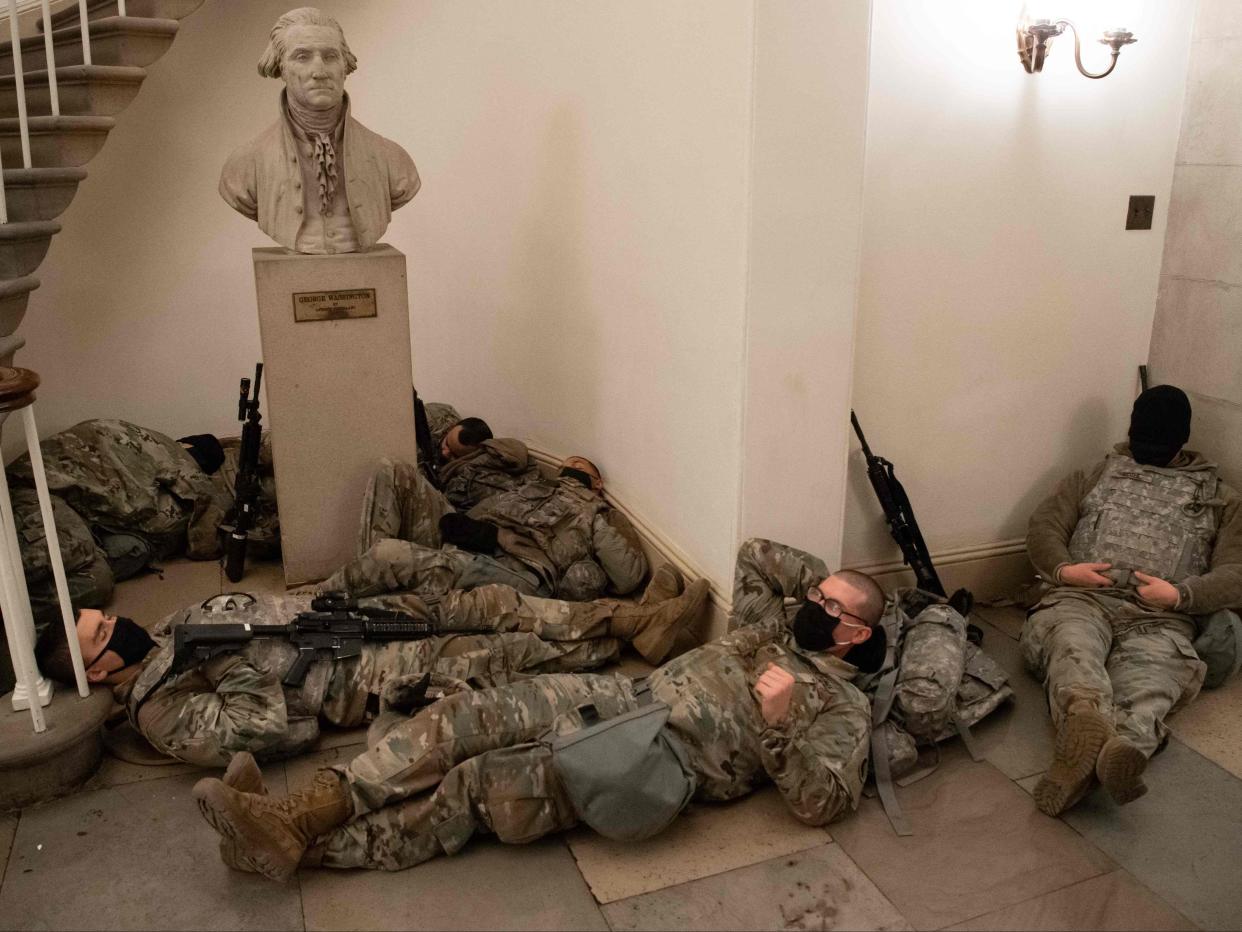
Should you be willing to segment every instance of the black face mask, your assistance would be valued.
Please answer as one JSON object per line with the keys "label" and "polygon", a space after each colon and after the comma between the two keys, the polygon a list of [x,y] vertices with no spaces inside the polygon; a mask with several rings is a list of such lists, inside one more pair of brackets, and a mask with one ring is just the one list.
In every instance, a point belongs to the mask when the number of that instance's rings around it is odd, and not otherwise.
{"label": "black face mask", "polygon": [[1130,447],[1132,458],[1141,465],[1149,465],[1157,467],[1165,467],[1172,461],[1181,448],[1180,444],[1175,446],[1144,441],[1130,440]]}
{"label": "black face mask", "polygon": [[99,656],[110,649],[121,657],[126,667],[142,660],[156,644],[147,632],[130,618],[117,617],[112,635]]}
{"label": "black face mask", "polygon": [[820,605],[808,599],[803,604],[794,619],[792,629],[796,644],[805,651],[821,652],[837,645],[833,635],[841,618],[828,614]]}
{"label": "black face mask", "polygon": [[588,489],[593,489],[593,485],[594,477],[584,471],[568,467],[566,467],[560,470],[559,477],[570,478],[575,480]]}

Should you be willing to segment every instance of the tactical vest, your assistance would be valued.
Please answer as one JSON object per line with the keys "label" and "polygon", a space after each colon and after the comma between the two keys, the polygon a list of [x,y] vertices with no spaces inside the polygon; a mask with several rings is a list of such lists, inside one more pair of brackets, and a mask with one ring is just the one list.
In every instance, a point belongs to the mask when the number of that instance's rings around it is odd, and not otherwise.
{"label": "tactical vest", "polygon": [[1177,469],[1140,465],[1127,455],[1109,454],[1101,478],[1083,500],[1080,517],[1068,546],[1072,562],[1110,562],[1115,570],[1138,570],[1174,583],[1207,571],[1217,528],[1217,483],[1216,466],[1208,464],[1195,469]]}

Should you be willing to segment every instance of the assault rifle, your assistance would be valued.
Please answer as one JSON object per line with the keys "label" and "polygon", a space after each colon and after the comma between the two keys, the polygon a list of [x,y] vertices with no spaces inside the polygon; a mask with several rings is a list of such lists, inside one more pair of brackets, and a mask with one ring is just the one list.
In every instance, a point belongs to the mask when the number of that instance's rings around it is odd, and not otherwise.
{"label": "assault rifle", "polygon": [[225,573],[231,582],[239,582],[244,575],[246,553],[250,533],[256,522],[258,503],[261,487],[259,472],[259,459],[261,444],[261,414],[259,410],[259,397],[263,366],[261,362],[256,364],[252,397],[250,379],[242,378],[240,382],[240,396],[238,406],[238,420],[243,422],[234,504],[220,528],[224,544]]}
{"label": "assault rifle", "polygon": [[329,652],[332,659],[345,659],[359,656],[365,641],[421,640],[439,633],[436,625],[401,612],[359,608],[351,599],[316,600],[313,609],[321,605],[333,608],[299,613],[290,624],[282,625],[222,624],[180,624],[173,628],[174,652],[169,673],[173,675],[222,653],[239,650],[252,640],[259,638],[285,639],[297,649],[298,655],[281,682],[287,686],[301,686],[310,665],[323,652]]}
{"label": "assault rifle", "polygon": [[[915,573],[917,588],[945,598],[946,593],[935,569],[906,492],[896,477],[893,464],[884,458],[873,455],[855,413],[851,410],[851,423],[860,442],[867,465],[867,474],[886,518],[891,535],[902,551],[903,561]],[[949,599],[949,604],[965,618],[973,606],[973,595],[967,590],[959,587]],[[982,638],[982,630],[973,625],[968,625],[968,637],[977,644]]]}

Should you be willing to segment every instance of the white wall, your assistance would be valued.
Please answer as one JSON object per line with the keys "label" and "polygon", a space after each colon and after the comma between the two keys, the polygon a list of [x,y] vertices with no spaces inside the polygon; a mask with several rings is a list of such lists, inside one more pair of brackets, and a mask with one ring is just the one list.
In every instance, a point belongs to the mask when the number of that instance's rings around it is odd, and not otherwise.
{"label": "white wall", "polygon": [[[1124,49],[1115,74],[1095,82],[1076,73],[1071,38],[1057,39],[1042,75],[1026,75],[1017,60],[1013,35],[1020,3],[1007,0],[959,0],[950,6],[910,0],[875,0],[858,337],[853,401],[873,450],[896,463],[933,553],[997,545],[1023,537],[1028,514],[1062,474],[1093,461],[1125,433],[1139,365],[1147,356],[1195,4],[1135,0],[1120,7],[1139,42]],[[846,563],[877,564],[896,557],[857,455],[852,459],[844,554]],[[1129,194],[1156,194],[1155,225],[1149,233],[1123,230]],[[1083,44],[1090,68],[1107,61],[1107,50],[1092,41]],[[1090,3],[1049,3],[1073,17],[1090,18]]]}
{"label": "white wall", "polygon": [[751,174],[750,262],[748,289],[741,537],[762,536],[785,541],[822,556],[831,567],[839,563],[858,271],[868,67],[870,3],[857,0],[774,0],[756,4],[754,122]]}
{"label": "white wall", "polygon": [[[590,3],[526,0],[325,2],[319,5],[339,18],[362,65],[347,83],[358,119],[410,150],[424,178],[423,192],[395,216],[385,240],[408,254],[416,381],[424,397],[446,399],[544,447],[597,458],[614,488],[718,580],[728,580],[737,530],[753,8],[749,0],[602,0]],[[292,5],[286,0],[211,0],[182,23],[182,33],[120,122],[64,219],[22,329],[30,344],[17,358],[45,378],[38,409],[44,434],[92,416],[121,416],[172,433],[230,430],[237,379],[250,370],[259,353],[250,248],[268,241],[215,195],[219,169],[228,152],[275,119],[278,82],[261,80],[253,70],[275,18]]]}

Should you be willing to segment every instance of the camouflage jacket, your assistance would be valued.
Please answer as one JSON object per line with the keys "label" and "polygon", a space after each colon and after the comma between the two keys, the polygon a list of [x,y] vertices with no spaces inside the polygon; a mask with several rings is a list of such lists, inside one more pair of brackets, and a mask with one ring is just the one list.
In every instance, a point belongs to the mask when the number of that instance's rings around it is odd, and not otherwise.
{"label": "camouflage jacket", "polygon": [[550,589],[565,598],[583,602],[600,596],[610,584],[613,592],[624,595],[636,589],[647,574],[647,561],[635,529],[623,515],[608,506],[599,495],[568,477],[530,481],[519,488],[487,498],[469,511],[469,517],[490,522],[500,527],[500,547],[529,566],[545,580]]}
{"label": "camouflage jacket", "polygon": [[[1217,481],[1214,499],[1204,504],[1212,524],[1206,571],[1173,581],[1179,591],[1179,600],[1175,608],[1176,613],[1199,615],[1242,605],[1242,496],[1222,482]],[[1030,518],[1026,545],[1031,561],[1044,579],[1053,584],[1060,567],[1076,561],[1071,553],[1071,542],[1086,512],[1086,502],[1104,474],[1111,458],[1129,457],[1128,444],[1117,444],[1114,457],[1105,459],[1089,472],[1075,471],[1060,482],[1051,495],[1038,506]],[[1200,453],[1184,449],[1164,471],[1198,473],[1212,466]],[[1089,591],[1138,603],[1133,586],[1119,579],[1119,586]],[[1108,562],[1108,554],[1096,558]]]}
{"label": "camouflage jacket", "polygon": [[[40,442],[49,487],[97,532],[126,532],[139,534],[149,541],[157,555],[166,556],[180,551],[184,541],[192,555],[205,546],[210,549],[215,542],[219,491],[186,450],[168,436],[121,420],[88,420]],[[25,454],[7,468],[15,486],[34,486],[29,455]]]}
{"label": "camouflage jacket", "polygon": [[483,442],[478,450],[443,464],[438,473],[444,495],[457,510],[466,511],[492,495],[512,491],[529,482],[539,478],[539,469],[532,460],[525,444],[514,438],[498,438]]}
{"label": "camouflage jacket", "polygon": [[[794,815],[808,824],[822,825],[857,807],[866,773],[871,714],[865,696],[851,683],[857,669],[831,654],[805,652],[795,644],[782,612],[752,622],[724,637],[680,656],[655,671],[649,679],[653,695],[671,706],[669,725],[682,741],[698,779],[697,796],[711,800],[726,800],[742,796],[769,781],[775,783]],[[783,723],[770,727],[762,717],[753,686],[771,663],[794,675],[795,685],[789,711]]]}

